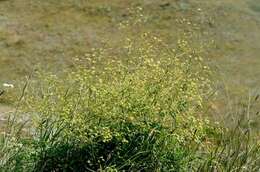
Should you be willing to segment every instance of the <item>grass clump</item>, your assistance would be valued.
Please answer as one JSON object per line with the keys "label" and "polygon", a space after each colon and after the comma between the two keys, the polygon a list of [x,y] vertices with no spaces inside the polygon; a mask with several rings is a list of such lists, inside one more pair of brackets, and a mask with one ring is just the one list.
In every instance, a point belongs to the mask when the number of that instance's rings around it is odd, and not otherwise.
{"label": "grass clump", "polygon": [[[28,87],[23,101],[24,111],[31,119],[24,132],[18,132],[21,134],[4,134],[1,144],[8,140],[8,145],[19,145],[14,154],[6,149],[0,153],[6,156],[0,165],[7,171],[115,171],[204,171],[210,167],[214,168],[218,162],[225,163],[221,158],[216,160],[210,156],[213,151],[219,147],[224,148],[223,153],[230,149],[220,144],[224,129],[211,125],[207,120],[200,118],[205,97],[211,93],[208,68],[204,66],[198,52],[188,46],[187,41],[179,41],[177,49],[171,49],[158,38],[150,34],[144,33],[139,37],[126,40],[125,46],[115,53],[115,49],[107,48],[95,50],[78,59],[74,64],[78,67],[72,71],[65,71],[63,76],[49,75],[45,73],[37,75],[37,79],[31,81]],[[232,171],[232,165],[223,165]],[[237,157],[232,162],[237,163]],[[7,138],[14,138],[10,142]]]}

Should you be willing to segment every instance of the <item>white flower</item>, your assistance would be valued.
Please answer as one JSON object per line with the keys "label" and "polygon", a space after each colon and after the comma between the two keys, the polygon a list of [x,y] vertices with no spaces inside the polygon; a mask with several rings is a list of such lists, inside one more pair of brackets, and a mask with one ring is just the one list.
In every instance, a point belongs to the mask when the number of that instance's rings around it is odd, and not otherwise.
{"label": "white flower", "polygon": [[3,87],[14,88],[14,85],[12,84],[5,83],[4,82]]}

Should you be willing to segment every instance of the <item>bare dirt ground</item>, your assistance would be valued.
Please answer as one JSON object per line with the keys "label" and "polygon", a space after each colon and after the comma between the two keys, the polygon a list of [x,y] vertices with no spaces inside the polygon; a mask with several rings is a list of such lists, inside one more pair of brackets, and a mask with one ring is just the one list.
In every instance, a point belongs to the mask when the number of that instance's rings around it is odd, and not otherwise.
{"label": "bare dirt ground", "polygon": [[0,105],[0,129],[4,123],[7,119],[8,112],[9,113],[13,111],[13,109],[11,107],[3,105]]}

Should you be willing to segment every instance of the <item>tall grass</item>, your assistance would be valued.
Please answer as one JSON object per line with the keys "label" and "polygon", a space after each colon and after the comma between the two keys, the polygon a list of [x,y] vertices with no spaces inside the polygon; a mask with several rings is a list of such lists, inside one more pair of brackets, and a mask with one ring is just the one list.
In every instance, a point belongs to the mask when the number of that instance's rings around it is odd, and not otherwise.
{"label": "tall grass", "polygon": [[211,94],[211,90],[209,77],[210,73],[208,67],[204,65],[199,53],[190,47],[187,41],[179,41],[177,49],[171,49],[158,38],[151,34],[144,33],[125,41],[124,45],[116,53],[110,48],[96,49],[77,59],[75,63],[76,68],[71,71],[66,71],[60,76],[46,73],[38,73],[31,81],[21,101],[23,114],[30,116],[30,122],[23,131],[14,125],[22,126],[19,122],[11,124],[14,132],[5,131],[1,138],[1,153],[0,164],[3,171],[85,171],[259,171],[259,143],[251,141],[250,133],[239,129],[229,130],[212,124],[202,115],[206,97]]}

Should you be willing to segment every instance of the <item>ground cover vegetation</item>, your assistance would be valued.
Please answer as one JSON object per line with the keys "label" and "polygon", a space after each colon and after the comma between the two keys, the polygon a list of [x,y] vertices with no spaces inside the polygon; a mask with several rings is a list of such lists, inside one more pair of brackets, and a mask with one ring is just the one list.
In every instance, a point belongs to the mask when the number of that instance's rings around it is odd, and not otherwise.
{"label": "ground cover vegetation", "polygon": [[[260,150],[259,135],[257,131],[258,115],[254,106],[258,106],[259,96],[250,96],[248,100],[242,100],[248,103],[241,104],[238,109],[230,109],[229,115],[236,118],[228,120],[228,125],[212,119],[208,109],[211,105],[211,99],[215,97],[216,90],[215,71],[208,67],[207,54],[193,36],[193,29],[198,29],[196,25],[185,19],[178,20],[188,31],[175,37],[176,45],[172,46],[166,38],[167,32],[157,33],[149,32],[154,26],[150,21],[164,21],[159,15],[159,20],[150,14],[146,15],[142,14],[143,9],[136,6],[121,18],[115,18],[121,22],[111,20],[116,26],[116,40],[106,37],[95,47],[87,51],[83,50],[80,42],[74,45],[80,49],[75,49],[66,54],[63,67],[48,71],[40,65],[33,65],[33,69],[20,66],[29,77],[15,82],[15,92],[12,84],[6,85],[4,96],[0,100],[5,104],[9,104],[15,108],[8,116],[7,122],[1,123],[0,146],[0,171],[22,171],[54,171],[163,171],[260,171]],[[79,2],[69,1],[73,5],[68,7],[74,15],[74,7],[95,17],[91,19],[106,23],[108,18],[113,18],[115,9],[111,10],[106,6],[95,9],[95,2],[91,11],[81,8],[88,3],[75,6]],[[26,44],[20,38],[9,44],[14,44],[21,51]],[[187,10],[191,8],[188,3],[181,3],[173,9]],[[166,10],[171,7],[171,3],[163,3],[158,7]],[[65,1],[57,6],[67,9]],[[46,0],[45,6],[53,3]],[[214,23],[210,22],[209,26],[213,27]],[[82,19],[82,15],[75,17]],[[108,12],[111,16],[105,17]],[[78,50],[82,53],[74,53]],[[46,57],[48,64],[50,59]]]}

